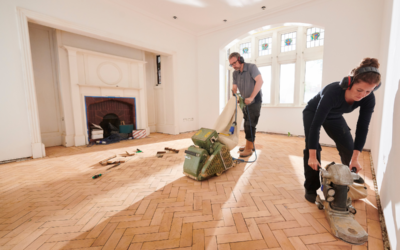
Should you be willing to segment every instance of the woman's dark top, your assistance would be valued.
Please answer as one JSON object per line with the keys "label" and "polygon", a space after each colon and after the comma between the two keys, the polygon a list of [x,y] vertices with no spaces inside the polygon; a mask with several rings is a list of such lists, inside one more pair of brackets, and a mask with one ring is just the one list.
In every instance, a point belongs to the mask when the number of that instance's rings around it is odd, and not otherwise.
{"label": "woman's dark top", "polygon": [[359,107],[360,107],[360,112],[355,135],[354,150],[358,150],[361,152],[365,143],[372,114],[374,110],[375,102],[375,97],[373,92],[359,101],[355,101],[351,106],[345,101],[345,91],[340,87],[339,82],[335,82],[326,86],[314,97],[309,101],[303,112],[310,111],[315,113],[309,133],[309,138],[305,138],[308,140],[309,149],[317,149],[319,142],[319,134],[321,126],[326,119],[333,119],[341,117],[345,113],[349,113]]}

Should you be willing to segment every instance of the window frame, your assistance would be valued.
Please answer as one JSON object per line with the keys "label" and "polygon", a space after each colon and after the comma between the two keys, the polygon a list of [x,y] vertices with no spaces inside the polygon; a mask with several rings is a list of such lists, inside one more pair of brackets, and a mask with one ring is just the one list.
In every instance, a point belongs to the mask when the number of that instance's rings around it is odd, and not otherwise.
{"label": "window frame", "polygon": [[273,82],[273,71],[274,67],[272,66],[272,62],[261,62],[263,63],[258,63],[256,64],[257,68],[268,66],[271,66],[271,87],[270,91],[271,95],[270,98],[271,102],[269,103],[262,103],[262,106],[269,107],[273,106],[274,105],[275,97],[274,95],[275,91],[274,92],[275,88]]}
{"label": "window frame", "polygon": [[243,56],[241,52],[240,46],[242,45],[240,44],[250,43],[250,50],[249,57],[245,58],[244,58],[246,62],[246,60],[250,60],[254,58],[253,54],[254,50],[254,45],[251,38],[248,38],[243,40],[238,43],[238,50],[240,55]]}
{"label": "window frame", "polygon": [[[321,55],[311,54],[313,55],[309,55],[305,56],[303,61],[302,62],[304,70],[304,74],[302,75],[301,84],[302,82],[301,87],[299,92],[301,100],[301,105],[306,106],[307,103],[304,102],[305,77],[306,73],[305,71],[306,69],[306,62],[310,61],[321,60],[323,61],[322,64],[323,66],[324,62],[324,60],[322,56]],[[322,88],[322,81],[321,83],[321,90]],[[322,73],[323,75],[323,71],[322,69]]]}
{"label": "window frame", "polygon": [[[278,40],[279,48],[279,54],[296,54],[299,48],[299,35],[300,35],[299,31],[299,27],[288,27],[287,29],[283,29],[278,31],[278,36],[279,42]],[[291,33],[293,32],[296,32],[296,46],[294,50],[286,52],[281,52],[282,35],[284,34]]]}
{"label": "window frame", "polygon": [[[316,48],[321,48],[322,50],[325,45],[325,30],[326,29],[315,26],[312,26],[310,27],[306,27],[305,32],[304,30],[305,34],[305,49],[308,50],[312,50]],[[323,42],[324,40],[324,45],[321,45],[313,47],[307,48],[307,30],[311,28],[318,28],[324,30],[323,33],[324,33],[324,37]]]}
{"label": "window frame", "polygon": [[[326,29],[316,26],[292,26],[286,27],[282,26],[282,27],[265,32],[251,35],[246,37],[230,47],[230,51],[240,51],[240,44],[246,43],[250,42],[252,48],[250,52],[250,57],[244,59],[248,63],[253,63],[257,65],[257,67],[271,66],[271,95],[270,99],[271,103],[263,103],[261,107],[269,108],[273,107],[292,108],[298,108],[305,107],[304,98],[305,76],[305,69],[306,61],[318,60],[323,58],[326,36]],[[283,104],[279,103],[280,93],[280,64],[295,63],[295,79],[294,102],[290,104]],[[324,29],[324,45],[316,47],[307,48],[307,28],[317,28]],[[281,44],[282,34],[290,33],[291,32],[296,32],[296,49],[288,52],[281,52]],[[271,54],[259,56],[259,41],[262,39],[269,38],[272,37],[271,46]],[[229,62],[227,59],[225,64],[229,69],[231,74],[228,92],[232,88],[233,80],[232,76],[234,69],[229,67]],[[321,83],[321,88],[324,86]]]}

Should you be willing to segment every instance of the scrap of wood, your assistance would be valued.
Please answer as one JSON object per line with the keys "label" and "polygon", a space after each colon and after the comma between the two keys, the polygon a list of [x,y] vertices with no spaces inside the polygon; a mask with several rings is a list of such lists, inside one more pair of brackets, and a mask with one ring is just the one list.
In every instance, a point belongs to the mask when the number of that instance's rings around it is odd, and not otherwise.
{"label": "scrap of wood", "polygon": [[117,157],[117,155],[114,155],[114,156],[107,158],[99,162],[100,164],[104,166],[107,165],[109,160]]}
{"label": "scrap of wood", "polygon": [[157,154],[165,154],[167,152],[165,151],[158,151]]}
{"label": "scrap of wood", "polygon": [[179,150],[174,149],[166,147],[165,146],[165,150],[167,150],[175,153],[179,153]]}
{"label": "scrap of wood", "polygon": [[119,163],[124,163],[128,160],[124,157],[116,157],[118,158],[114,158],[107,161],[108,164]]}
{"label": "scrap of wood", "polygon": [[134,156],[136,154],[134,153],[129,153],[127,150],[126,153],[128,156]]}

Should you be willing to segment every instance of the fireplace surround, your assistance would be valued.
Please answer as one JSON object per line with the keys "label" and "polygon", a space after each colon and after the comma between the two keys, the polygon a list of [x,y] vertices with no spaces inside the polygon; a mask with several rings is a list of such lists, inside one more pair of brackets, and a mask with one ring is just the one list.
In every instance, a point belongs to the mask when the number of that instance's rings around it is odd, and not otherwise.
{"label": "fireplace surround", "polygon": [[87,126],[88,136],[90,133],[90,129],[91,123],[93,123],[101,126],[105,132],[104,136],[106,137],[108,135],[106,131],[108,130],[108,122],[111,122],[114,126],[118,127],[122,121],[126,124],[133,124],[133,129],[137,129],[136,122],[136,102],[135,98],[119,97],[101,97],[85,96],[85,102],[87,122],[88,122]]}

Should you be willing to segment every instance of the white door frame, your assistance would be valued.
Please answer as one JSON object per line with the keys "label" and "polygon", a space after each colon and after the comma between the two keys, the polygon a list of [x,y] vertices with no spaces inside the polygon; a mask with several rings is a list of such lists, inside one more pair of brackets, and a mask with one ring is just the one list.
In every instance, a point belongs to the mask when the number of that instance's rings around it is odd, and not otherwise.
{"label": "white door frame", "polygon": [[[113,34],[96,29],[86,27],[61,20],[57,18],[32,11],[21,8],[17,8],[19,37],[21,48],[21,56],[23,68],[23,83],[25,91],[28,119],[28,124],[31,140],[33,158],[40,158],[45,156],[45,148],[42,142],[41,137],[38,108],[36,96],[35,85],[32,62],[31,50],[29,36],[28,21],[34,23],[49,27],[74,33],[130,47],[132,47],[167,56],[171,56],[175,59],[176,57],[176,53],[169,49],[163,48],[155,50],[146,43],[135,41],[135,43],[128,39],[117,40],[112,37],[118,37]],[[175,127],[177,127],[177,107],[176,98],[173,98],[174,102],[174,115]],[[176,97],[177,95],[177,90],[175,81],[172,81],[173,92]],[[174,64],[177,60],[172,60]],[[175,75],[175,71],[170,73],[173,73],[171,74]]]}

